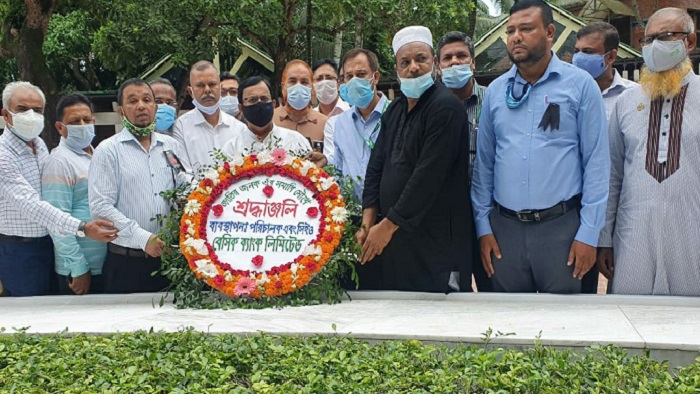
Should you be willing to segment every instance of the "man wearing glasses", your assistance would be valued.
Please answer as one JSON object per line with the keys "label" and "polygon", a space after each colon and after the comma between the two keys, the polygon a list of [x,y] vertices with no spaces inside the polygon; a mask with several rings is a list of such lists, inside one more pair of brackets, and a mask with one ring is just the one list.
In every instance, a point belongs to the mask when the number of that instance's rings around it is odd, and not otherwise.
{"label": "man wearing glasses", "polygon": [[640,40],[645,64],[641,74],[640,86],[626,90],[617,101],[610,120],[611,182],[605,227],[600,238],[599,268],[608,270],[613,277],[612,293],[624,294],[700,296],[700,266],[698,262],[700,231],[698,224],[700,213],[697,191],[700,184],[700,78],[693,71],[688,55],[696,46],[697,38],[693,21],[686,11],[676,8],[664,8],[653,14],[648,21],[644,37]]}
{"label": "man wearing glasses", "polygon": [[[273,121],[274,107],[271,96],[271,91],[268,81],[256,76],[247,79],[239,87],[239,105],[247,126],[247,130],[233,137],[224,145],[222,152],[230,158],[243,155],[256,154],[264,150],[269,150],[280,147],[299,156],[311,154],[311,148],[305,137],[298,132],[275,125]],[[309,159],[321,167],[328,162],[322,154],[314,152]]]}

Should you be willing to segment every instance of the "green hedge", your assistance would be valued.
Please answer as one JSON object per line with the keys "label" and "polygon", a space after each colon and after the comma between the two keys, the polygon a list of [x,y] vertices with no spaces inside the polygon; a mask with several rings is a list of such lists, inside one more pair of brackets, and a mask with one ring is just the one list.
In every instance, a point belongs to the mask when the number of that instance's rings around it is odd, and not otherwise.
{"label": "green hedge", "polygon": [[526,351],[496,349],[489,345],[450,348],[423,344],[414,340],[371,343],[340,336],[300,338],[257,335],[246,337],[230,335],[209,335],[188,331],[173,334],[141,332],[108,336],[64,335],[43,336],[24,334],[0,335],[0,393],[323,393],[671,393],[700,393],[700,362],[680,369],[671,369],[667,364],[654,361],[645,356],[631,357],[618,347],[593,347],[582,353],[556,350],[536,344]]}

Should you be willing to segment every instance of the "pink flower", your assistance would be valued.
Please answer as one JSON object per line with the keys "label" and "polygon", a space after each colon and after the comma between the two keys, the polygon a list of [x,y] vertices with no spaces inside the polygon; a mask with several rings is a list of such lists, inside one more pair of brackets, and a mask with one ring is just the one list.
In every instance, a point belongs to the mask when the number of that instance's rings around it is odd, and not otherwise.
{"label": "pink flower", "polygon": [[252,262],[255,267],[259,267],[262,266],[264,257],[260,255],[256,255],[258,256],[253,257]]}
{"label": "pink flower", "polygon": [[263,192],[267,198],[269,198],[273,195],[274,191],[274,189],[272,186],[268,185],[263,188]]}
{"label": "pink flower", "polygon": [[272,162],[273,161],[275,165],[281,166],[284,165],[287,157],[287,155],[286,151],[282,148],[276,148],[271,151]]}
{"label": "pink flower", "polygon": [[218,204],[214,206],[213,205],[212,209],[215,217],[218,217],[222,215],[224,210],[223,206],[219,204]]}
{"label": "pink flower", "polygon": [[252,278],[248,277],[243,277],[239,279],[234,288],[234,295],[239,296],[248,295],[254,290],[255,282]]}
{"label": "pink flower", "polygon": [[314,218],[318,216],[319,212],[319,210],[315,207],[311,207],[307,209],[307,212],[306,212],[309,217]]}

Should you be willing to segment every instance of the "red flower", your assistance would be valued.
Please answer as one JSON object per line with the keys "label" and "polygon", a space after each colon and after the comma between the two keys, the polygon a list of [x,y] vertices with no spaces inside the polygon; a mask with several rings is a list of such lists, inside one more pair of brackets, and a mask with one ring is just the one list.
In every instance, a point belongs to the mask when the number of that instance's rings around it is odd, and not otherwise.
{"label": "red flower", "polygon": [[263,188],[263,192],[267,198],[269,198],[273,195],[274,191],[274,189],[272,186],[268,185]]}
{"label": "red flower", "polygon": [[265,170],[265,174],[268,176],[272,176],[276,173],[275,168],[271,167]]}
{"label": "red flower", "polygon": [[338,191],[331,189],[328,194],[331,199],[336,199],[338,196]]}
{"label": "red flower", "polygon": [[250,158],[252,162],[257,162],[257,155],[250,155]]}
{"label": "red flower", "polygon": [[182,234],[187,233],[189,228],[188,227],[187,225],[182,225],[180,230]]}
{"label": "red flower", "polygon": [[226,282],[225,278],[221,275],[217,275],[214,279],[213,281],[215,286],[218,287],[224,286]]}
{"label": "red flower", "polygon": [[306,268],[311,271],[315,271],[317,267],[316,263],[312,262],[306,264]]}
{"label": "red flower", "polygon": [[255,267],[261,267],[263,263],[263,256],[259,255],[253,257],[252,262]]}
{"label": "red flower", "polygon": [[226,172],[227,170],[227,172],[230,171],[230,166],[229,162],[225,162],[223,166]]}
{"label": "red flower", "polygon": [[308,216],[314,218],[318,216],[319,212],[318,208],[314,207],[309,207],[306,212]]}
{"label": "red flower", "polygon": [[333,241],[334,238],[332,233],[328,232],[330,233],[326,233],[326,235],[324,237],[324,241],[329,242]]}
{"label": "red flower", "polygon": [[212,207],[212,208],[214,215],[214,216],[218,217],[222,215],[224,210],[223,206],[219,204],[216,205]]}
{"label": "red flower", "polygon": [[274,285],[278,288],[282,288],[283,286],[283,282],[278,280],[279,281],[276,281]]}
{"label": "red flower", "polygon": [[212,187],[213,185],[213,183],[211,179],[207,178],[206,177],[203,181],[203,186],[206,187]]}

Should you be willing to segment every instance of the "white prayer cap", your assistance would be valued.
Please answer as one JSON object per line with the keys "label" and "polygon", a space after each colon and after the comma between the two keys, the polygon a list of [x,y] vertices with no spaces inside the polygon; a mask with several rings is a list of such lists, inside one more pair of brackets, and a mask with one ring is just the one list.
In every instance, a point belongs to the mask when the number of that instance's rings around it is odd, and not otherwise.
{"label": "white prayer cap", "polygon": [[406,44],[413,42],[421,42],[426,44],[433,48],[432,37],[431,31],[427,27],[421,26],[410,26],[402,29],[395,34],[393,40],[392,44],[395,56],[397,54],[400,48]]}

